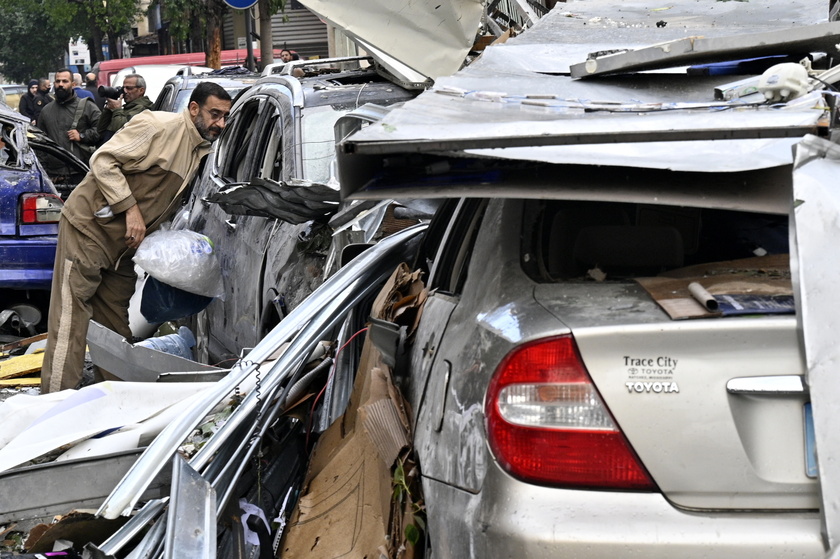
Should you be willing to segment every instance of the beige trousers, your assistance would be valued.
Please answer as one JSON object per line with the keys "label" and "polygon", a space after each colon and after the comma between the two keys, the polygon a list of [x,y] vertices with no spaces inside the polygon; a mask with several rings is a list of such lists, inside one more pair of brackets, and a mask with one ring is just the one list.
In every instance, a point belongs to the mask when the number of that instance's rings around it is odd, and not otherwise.
{"label": "beige trousers", "polygon": [[[131,334],[128,324],[128,304],[133,293],[136,279],[133,268],[134,264],[129,255],[123,256],[116,267],[112,265],[102,248],[62,218],[59,225],[58,243],[53,275],[48,323],[48,336],[41,376],[41,394],[77,387],[82,379],[88,326],[91,318],[130,340]],[[114,377],[105,371],[99,371],[96,381]]]}

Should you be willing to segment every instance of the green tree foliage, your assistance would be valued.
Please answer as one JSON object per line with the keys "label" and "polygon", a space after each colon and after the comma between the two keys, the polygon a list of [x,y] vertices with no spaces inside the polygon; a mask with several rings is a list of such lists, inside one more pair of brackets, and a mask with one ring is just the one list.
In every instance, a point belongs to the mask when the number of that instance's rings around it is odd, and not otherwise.
{"label": "green tree foliage", "polygon": [[31,78],[43,77],[63,66],[63,56],[66,51],[70,35],[67,23],[73,20],[76,11],[70,10],[64,11],[63,20],[55,21],[44,2],[40,0],[0,0],[0,19],[3,23],[0,35],[0,72],[9,80],[22,83]]}
{"label": "green tree foliage", "polygon": [[172,38],[179,41],[192,43],[191,49],[198,49],[193,31],[198,28],[206,31],[201,39],[201,47],[206,53],[206,65],[218,69],[221,49],[221,29],[223,18],[229,9],[223,0],[160,0],[160,4],[163,10],[163,19],[169,22],[169,32]]}
{"label": "green tree foliage", "polygon": [[136,19],[140,16],[145,15],[145,11],[141,8],[140,0],[43,0],[54,5],[54,12],[61,10],[60,4],[73,4],[77,6],[81,17],[80,21],[83,27],[78,30],[79,35],[90,36],[90,27],[95,27],[107,34],[109,41],[109,51],[113,59],[119,51],[119,40],[131,30]]}
{"label": "green tree foliage", "polygon": [[[164,19],[170,22],[169,30],[172,37],[177,40],[184,41],[190,38],[191,28],[198,27],[207,30],[206,39],[207,65],[213,67],[217,65],[216,53],[219,33],[223,16],[230,10],[221,0],[159,0],[163,10]],[[288,0],[259,0],[258,5],[260,20],[260,25],[258,33],[261,41],[261,58],[264,64],[273,62],[272,51],[273,46],[271,22],[271,16],[285,9]]]}
{"label": "green tree foliage", "polygon": [[161,0],[160,5],[162,9],[162,19],[169,22],[169,34],[174,40],[185,41],[190,37],[191,27],[196,27],[205,28],[207,21],[207,0]]}
{"label": "green tree foliage", "polygon": [[0,0],[0,20],[2,27],[0,34],[0,72],[11,80],[22,82],[33,77],[42,77],[64,65],[63,58],[71,39],[77,37],[91,37],[93,27],[107,34],[111,43],[111,52],[115,53],[118,39],[130,30],[136,18],[143,13],[139,0]]}

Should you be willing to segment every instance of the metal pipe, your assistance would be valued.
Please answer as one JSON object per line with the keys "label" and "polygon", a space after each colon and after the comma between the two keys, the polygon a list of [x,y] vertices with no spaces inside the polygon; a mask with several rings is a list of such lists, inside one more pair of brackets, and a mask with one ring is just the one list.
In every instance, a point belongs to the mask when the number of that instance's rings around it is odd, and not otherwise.
{"label": "metal pipe", "polygon": [[393,267],[394,260],[403,260],[412,255],[414,243],[410,242],[426,229],[427,225],[418,225],[387,237],[360,255],[319,287],[269,333],[249,354],[249,364],[237,363],[228,375],[208,390],[202,399],[186,410],[157,436],[113,490],[97,511],[97,515],[111,519],[130,514],[140,497],[156,474],[164,467],[183,441],[209,412],[238,385],[254,371],[258,364],[267,358],[315,315],[343,292],[351,287],[362,290],[371,289],[370,280],[380,277],[381,273],[371,273],[371,269],[378,271],[383,268]]}
{"label": "metal pipe", "polygon": [[132,539],[163,511],[170,497],[165,497],[160,499],[155,499],[147,502],[141,510],[136,514],[117,531],[99,546],[99,551],[107,555],[115,555]]}
{"label": "metal pipe", "polygon": [[236,460],[231,460],[227,464],[237,464],[237,469],[234,475],[227,484],[227,488],[217,504],[217,517],[219,518],[227,505],[238,482],[254,452],[259,446],[266,432],[277,417],[286,407],[287,399],[293,388],[307,379],[311,380],[332,364],[333,360],[328,358],[316,367],[302,379],[293,386],[287,386],[288,390],[285,390],[269,413],[265,415],[258,434],[248,438],[245,454]]}
{"label": "metal pipe", "polygon": [[[318,343],[325,332],[329,331],[341,317],[356,301],[352,294],[364,288],[363,283],[373,279],[367,276],[363,280],[359,278],[353,282],[337,297],[325,303],[324,307],[313,317],[294,339],[286,350],[274,363],[261,384],[267,392],[273,392],[281,381],[290,375],[290,365],[299,359],[299,353],[310,351],[313,346]],[[201,469],[211,459],[229,431],[235,429],[257,405],[257,393],[252,390],[243,400],[241,404],[215,434],[205,444],[192,460],[196,469]],[[369,281],[374,285],[379,282]]]}
{"label": "metal pipe", "polygon": [[[289,375],[289,366],[299,359],[298,352],[302,355],[308,354],[314,344],[320,341],[322,335],[331,329],[354,307],[357,302],[378,286],[381,281],[391,274],[396,264],[393,259],[404,260],[407,255],[399,249],[409,248],[403,245],[420,231],[425,230],[426,225],[420,225],[387,238],[363,253],[355,260],[343,268],[339,273],[351,267],[359,270],[358,276],[337,296],[325,302],[285,351],[273,364],[262,383],[265,389],[272,392],[281,381]],[[236,428],[255,407],[257,396],[252,390],[225,423],[191,460],[191,466],[200,471],[217,451],[227,432]],[[413,232],[409,238],[395,242],[394,238],[407,232]],[[292,317],[297,310],[279,324]],[[388,246],[384,246],[385,241],[391,241]],[[323,325],[319,318],[324,318]],[[392,250],[398,254],[391,255]]]}
{"label": "metal pipe", "polygon": [[[237,417],[236,425],[223,432],[221,426],[205,443],[202,449],[206,447],[213,440],[213,451],[203,455],[206,459],[205,461],[195,460],[201,456],[201,450],[193,458],[190,465],[200,464],[213,463],[217,448],[223,449],[228,440],[236,436],[239,443],[237,447],[226,460],[220,471],[211,478],[211,484],[218,493],[225,485],[225,479],[231,469],[237,466],[239,461],[237,458],[252,441],[253,434],[257,427],[257,419],[253,413],[256,409],[252,408],[244,414],[245,418],[241,421]],[[261,408],[257,417],[264,417],[271,406],[276,392],[280,386],[262,395],[266,399]],[[299,371],[304,366],[302,361],[295,365],[294,370]],[[241,428],[241,434],[234,435],[236,428]],[[242,408],[242,404],[233,412],[235,413]],[[233,413],[227,419],[225,426],[231,419]],[[251,425],[242,425],[247,421],[251,421]],[[222,511],[225,506],[219,506],[217,510]],[[231,479],[226,482],[231,484]]]}
{"label": "metal pipe", "polygon": [[[211,484],[218,492],[224,481],[225,477],[230,469],[236,464],[242,462],[248,458],[239,458],[240,454],[246,446],[250,445],[256,440],[261,440],[267,428],[273,423],[280,411],[284,410],[289,399],[293,401],[296,396],[297,392],[302,392],[303,388],[316,376],[333,363],[332,358],[327,358],[300,379],[296,381],[294,376],[277,399],[269,413],[264,413],[272,402],[268,400],[263,407],[262,429],[255,439],[252,435],[257,427],[256,422],[248,428],[230,438],[234,438],[241,442],[235,451],[224,457],[224,465],[215,472],[211,472],[210,466],[204,471],[204,475],[211,480]],[[210,464],[211,466],[218,461],[217,457]],[[224,510],[224,506],[218,506],[219,511]]]}
{"label": "metal pipe", "polygon": [[166,521],[166,515],[161,515],[156,522],[134,550],[127,555],[125,559],[149,559],[157,556],[165,535]]}

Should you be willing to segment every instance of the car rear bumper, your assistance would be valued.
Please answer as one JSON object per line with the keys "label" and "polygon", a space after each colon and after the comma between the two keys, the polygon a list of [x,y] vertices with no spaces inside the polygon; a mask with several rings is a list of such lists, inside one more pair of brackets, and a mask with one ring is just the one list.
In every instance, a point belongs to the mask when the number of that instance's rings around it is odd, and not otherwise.
{"label": "car rear bumper", "polygon": [[790,556],[804,558],[823,558],[825,553],[820,534],[819,512],[753,512],[731,513],[690,512],[674,508],[660,493],[628,493],[553,489],[517,482],[491,465],[481,493],[471,494],[427,478],[423,480],[431,544],[436,558],[515,558],[544,559],[561,557],[590,558],[671,558],[729,557],[741,559]]}
{"label": "car rear bumper", "polygon": [[56,238],[34,238],[24,239],[18,238],[8,239],[0,238],[0,288],[7,289],[37,289],[46,290],[50,289],[51,285],[56,249]]}

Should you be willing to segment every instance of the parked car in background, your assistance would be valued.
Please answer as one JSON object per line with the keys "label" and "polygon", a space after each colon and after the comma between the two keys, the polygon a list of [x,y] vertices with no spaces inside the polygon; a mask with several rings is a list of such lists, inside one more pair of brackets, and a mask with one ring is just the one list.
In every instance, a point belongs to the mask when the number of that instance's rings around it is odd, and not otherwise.
{"label": "parked car in background", "polygon": [[[36,128],[30,126],[27,119],[11,109],[0,107],[0,136],[4,146],[0,151],[0,302],[0,336],[16,336],[33,334],[45,328],[58,230],[58,221],[64,198],[87,173],[86,165],[54,142]],[[49,168],[62,169],[61,174],[50,174]]]}
{"label": "parked car in background", "polygon": [[221,86],[230,94],[231,98],[235,99],[240,92],[254,84],[260,76],[248,73],[242,74],[225,74],[217,75],[207,72],[190,75],[178,75],[169,78],[161,88],[157,96],[152,98],[154,102],[152,109],[173,112],[181,112],[188,106],[190,97],[197,84],[206,81],[211,81]]}
{"label": "parked car in background", "polygon": [[[114,77],[121,70],[130,66],[147,65],[180,65],[203,66],[206,61],[206,55],[203,51],[193,53],[187,53],[114,59],[97,62],[92,70],[97,76],[100,85],[114,85]],[[220,52],[220,62],[222,66],[241,65],[245,64],[248,49],[244,49],[226,50]],[[279,57],[280,49],[274,49],[274,58]],[[259,50],[253,53],[259,63]]]}
{"label": "parked car in background", "polygon": [[202,73],[212,71],[212,68],[201,66],[196,66],[173,64],[151,64],[145,65],[139,64],[121,69],[112,77],[112,87],[118,87],[122,86],[123,80],[127,75],[136,73],[142,76],[146,82],[146,96],[153,101],[157,98],[168,79],[174,76],[183,76]]}
{"label": "parked car in background", "polygon": [[21,96],[27,92],[27,88],[26,85],[16,84],[0,85],[0,86],[5,96],[5,102],[11,109],[18,110],[19,101]]}
{"label": "parked car in background", "polygon": [[[333,230],[326,223],[338,209],[338,188],[334,178],[335,127],[343,118],[366,103],[389,105],[410,99],[416,94],[385,80],[372,69],[356,69],[299,79],[288,76],[263,77],[238,97],[223,132],[191,197],[189,227],[212,238],[222,265],[224,299],[215,299],[198,320],[199,358],[214,363],[239,355],[243,348],[253,347],[284,315],[324,280]],[[241,199],[223,206],[216,196],[229,190]]]}

